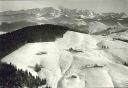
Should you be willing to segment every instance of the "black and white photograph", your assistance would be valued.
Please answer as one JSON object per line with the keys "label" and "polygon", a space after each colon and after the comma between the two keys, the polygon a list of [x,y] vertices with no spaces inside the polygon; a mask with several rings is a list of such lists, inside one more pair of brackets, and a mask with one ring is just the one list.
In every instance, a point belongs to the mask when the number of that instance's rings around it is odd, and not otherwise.
{"label": "black and white photograph", "polygon": [[128,88],[128,0],[0,0],[0,88]]}

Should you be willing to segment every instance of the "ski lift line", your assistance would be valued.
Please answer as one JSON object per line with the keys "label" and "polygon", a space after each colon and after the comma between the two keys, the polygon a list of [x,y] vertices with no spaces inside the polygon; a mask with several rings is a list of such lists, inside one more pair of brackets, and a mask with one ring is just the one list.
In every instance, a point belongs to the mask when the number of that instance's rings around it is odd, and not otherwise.
{"label": "ski lift line", "polygon": [[94,64],[90,65],[86,65],[81,67],[70,67],[73,69],[80,69],[81,70],[86,69],[90,69],[93,68],[91,69],[96,68],[102,68],[106,66],[107,65],[101,65]]}

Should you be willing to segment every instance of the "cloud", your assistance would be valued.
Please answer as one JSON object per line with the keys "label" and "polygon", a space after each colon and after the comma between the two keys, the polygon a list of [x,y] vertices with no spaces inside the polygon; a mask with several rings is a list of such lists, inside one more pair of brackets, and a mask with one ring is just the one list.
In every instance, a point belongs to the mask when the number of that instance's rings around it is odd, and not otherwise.
{"label": "cloud", "polygon": [[51,6],[54,7],[62,6],[70,8],[88,9],[94,10],[100,12],[109,12],[116,11],[114,12],[124,11],[128,10],[127,7],[128,9],[128,0],[0,0],[0,11],[13,10],[27,9],[34,8],[40,8],[47,7]]}

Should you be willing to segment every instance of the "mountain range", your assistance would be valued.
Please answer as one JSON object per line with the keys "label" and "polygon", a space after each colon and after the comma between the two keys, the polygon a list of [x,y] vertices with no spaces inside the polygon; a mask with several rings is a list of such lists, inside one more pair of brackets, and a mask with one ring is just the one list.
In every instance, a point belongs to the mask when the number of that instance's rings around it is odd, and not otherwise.
{"label": "mountain range", "polygon": [[117,26],[118,24],[119,23],[124,26],[127,27],[128,25],[128,14],[126,12],[116,13],[98,13],[94,11],[90,10],[82,9],[70,9],[62,7],[56,8],[50,7],[46,7],[39,9],[39,8],[24,10],[14,11],[10,11],[0,12],[0,31],[5,32],[10,32],[20,28],[22,28],[26,26],[30,26],[40,24],[55,24],[67,26],[73,28],[75,28],[81,30],[85,32],[88,32],[90,24],[95,24],[95,23],[99,25],[102,24],[101,26],[105,25],[106,26],[105,30],[107,30],[107,28]]}

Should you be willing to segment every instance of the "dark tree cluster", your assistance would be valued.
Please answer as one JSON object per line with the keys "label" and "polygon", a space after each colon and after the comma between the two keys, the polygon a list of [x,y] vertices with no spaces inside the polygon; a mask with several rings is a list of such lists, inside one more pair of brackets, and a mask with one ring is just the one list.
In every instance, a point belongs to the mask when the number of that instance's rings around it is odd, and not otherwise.
{"label": "dark tree cluster", "polygon": [[126,62],[125,61],[123,65],[127,66],[128,68],[128,63]]}
{"label": "dark tree cluster", "polygon": [[44,80],[46,79],[42,80],[38,77],[31,76],[33,75],[30,73],[31,72],[20,70],[22,69],[18,69],[13,65],[12,64],[0,63],[0,88],[21,88],[25,87],[32,88],[38,88],[39,86],[46,85],[46,80]]}

